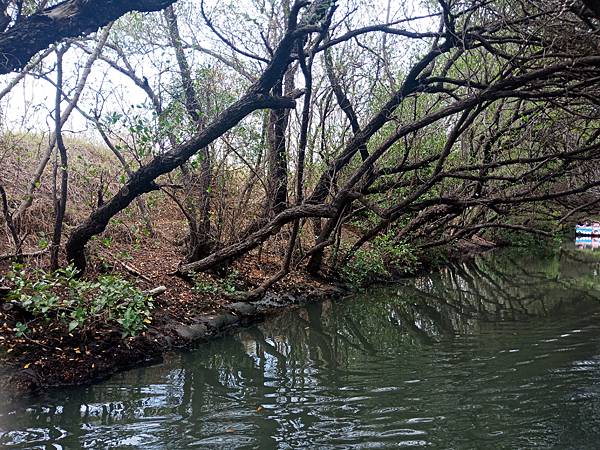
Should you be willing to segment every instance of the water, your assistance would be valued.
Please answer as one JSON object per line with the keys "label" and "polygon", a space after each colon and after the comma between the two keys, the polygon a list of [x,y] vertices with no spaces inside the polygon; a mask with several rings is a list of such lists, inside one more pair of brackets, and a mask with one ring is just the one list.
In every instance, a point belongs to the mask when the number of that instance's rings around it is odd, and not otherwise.
{"label": "water", "polygon": [[600,444],[600,305],[599,260],[592,253],[568,252],[559,256],[500,254],[449,267],[435,274],[409,281],[405,286],[376,289],[347,301],[328,302],[295,311],[188,352],[170,354],[163,364],[125,372],[97,385],[53,391],[9,408],[0,405],[0,448],[117,448],[172,449],[195,448],[316,448],[320,449],[387,448],[598,448]]}

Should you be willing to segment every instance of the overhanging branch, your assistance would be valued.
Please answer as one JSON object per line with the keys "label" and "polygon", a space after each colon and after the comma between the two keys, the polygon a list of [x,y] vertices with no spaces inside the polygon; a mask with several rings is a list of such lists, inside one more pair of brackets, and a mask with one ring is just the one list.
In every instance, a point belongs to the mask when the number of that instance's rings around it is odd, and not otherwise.
{"label": "overhanging branch", "polygon": [[149,12],[163,9],[177,0],[67,0],[37,13],[22,18],[0,35],[0,74],[5,74],[15,70],[22,69],[36,53],[65,38],[74,37],[91,33],[131,11]]}

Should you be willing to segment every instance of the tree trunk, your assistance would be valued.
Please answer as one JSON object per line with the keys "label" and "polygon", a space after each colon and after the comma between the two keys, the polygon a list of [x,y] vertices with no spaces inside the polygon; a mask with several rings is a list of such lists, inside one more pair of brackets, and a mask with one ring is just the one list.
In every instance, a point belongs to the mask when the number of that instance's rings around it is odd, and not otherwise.
{"label": "tree trunk", "polygon": [[[268,187],[266,209],[266,216],[279,214],[286,207],[288,198],[288,160],[287,155],[286,132],[289,119],[289,111],[285,109],[275,109],[270,111],[268,123],[268,134],[269,152],[267,160],[268,166],[268,176],[267,183]],[[283,84],[281,80],[273,87],[272,94],[279,97],[284,91],[286,96],[293,91],[293,80],[295,71],[291,70],[285,73]]]}
{"label": "tree trunk", "polygon": [[104,231],[112,217],[124,209],[138,196],[158,188],[154,181],[158,177],[178,167],[201,149],[206,147],[233,127],[249,114],[260,109],[271,109],[294,108],[296,104],[293,98],[272,97],[268,94],[285,72],[291,60],[291,54],[297,42],[313,31],[313,27],[297,28],[298,12],[305,6],[305,2],[296,2],[289,14],[287,31],[274,52],[271,60],[261,76],[249,89],[243,97],[225,110],[202,131],[185,143],[157,156],[150,162],[136,171],[131,179],[104,205],[95,211],[80,225],[73,231],[67,244],[67,256],[82,273],[86,268],[85,247],[92,237]]}
{"label": "tree trunk", "polygon": [[[75,88],[70,101],[61,115],[61,126],[64,125],[77,105],[78,102],[85,87],[94,63],[98,58],[108,38],[111,26],[107,26],[103,31],[99,37],[98,42],[95,48],[90,54],[85,64],[80,78]],[[16,226],[19,227],[20,219],[26,211],[33,203],[34,195],[40,184],[40,180],[56,145],[56,133],[52,133],[50,137],[48,146],[41,159],[29,184],[27,192],[20,204],[14,216]]]}
{"label": "tree trunk", "polygon": [[[211,235],[210,206],[210,191],[212,180],[212,163],[208,145],[199,151],[200,165],[200,172],[197,189],[189,203],[195,203],[196,199],[200,206],[198,212],[194,206],[189,215],[195,217],[190,225],[190,234],[188,242],[188,253],[186,257],[186,262],[196,261],[208,255],[215,245],[214,240]],[[200,130],[205,127],[206,121],[202,111],[202,105],[195,89],[189,64],[184,52],[176,14],[172,5],[165,9],[164,14],[167,21],[171,44],[174,48],[181,78],[184,96],[184,103],[187,113]],[[184,175],[191,181],[192,173],[184,171]],[[195,183],[188,183],[191,187]]]}
{"label": "tree trunk", "polygon": [[63,82],[63,57],[69,47],[64,47],[56,50],[57,60],[57,74],[56,89],[55,112],[55,129],[56,143],[60,156],[60,171],[61,177],[60,196],[56,201],[55,221],[52,241],[50,251],[50,270],[55,272],[59,267],[59,252],[64,218],[66,209],[68,182],[68,157],[67,150],[63,141],[62,131],[61,105]]}
{"label": "tree trunk", "polygon": [[277,107],[295,107],[295,101],[291,99],[276,98],[252,92],[230,107],[202,132],[186,143],[176,147],[164,154],[157,156],[148,164],[137,170],[133,175],[109,201],[90,215],[85,222],[80,225],[73,231],[67,244],[67,256],[81,272],[85,271],[86,263],[84,249],[90,239],[94,236],[104,231],[111,218],[124,209],[138,196],[159,189],[154,180],[158,177],[171,171],[180,166],[199,150],[212,142],[230,129],[250,113],[258,109]]}

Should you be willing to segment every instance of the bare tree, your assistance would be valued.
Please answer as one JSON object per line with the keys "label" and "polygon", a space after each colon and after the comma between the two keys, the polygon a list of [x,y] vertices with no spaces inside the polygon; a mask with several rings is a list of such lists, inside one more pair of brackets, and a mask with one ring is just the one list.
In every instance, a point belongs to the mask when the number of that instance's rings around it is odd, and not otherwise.
{"label": "bare tree", "polygon": [[289,97],[276,97],[268,94],[273,86],[286,70],[289,63],[291,53],[297,41],[313,31],[318,31],[318,27],[311,25],[299,27],[297,23],[298,14],[303,6],[304,2],[296,2],[290,12],[287,30],[273,55],[272,59],[260,78],[254,83],[243,97],[228,108],[189,141],[172,149],[167,153],[157,156],[148,164],[139,169],[111,200],[97,210],[82,224],[73,231],[67,244],[67,256],[81,270],[85,269],[86,263],[84,250],[87,243],[91,237],[103,231],[112,217],[131,203],[138,195],[157,189],[154,179],[177,168],[193,155],[222,135],[255,110],[267,108],[292,108],[296,105],[294,99]]}

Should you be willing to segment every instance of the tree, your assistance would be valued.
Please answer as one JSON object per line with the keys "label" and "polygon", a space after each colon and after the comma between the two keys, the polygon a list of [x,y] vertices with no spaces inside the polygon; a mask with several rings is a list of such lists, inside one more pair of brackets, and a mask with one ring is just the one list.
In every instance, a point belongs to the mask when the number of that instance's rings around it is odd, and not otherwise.
{"label": "tree", "polygon": [[273,96],[268,93],[285,71],[290,61],[290,56],[298,40],[304,39],[306,35],[319,29],[312,25],[299,27],[297,21],[298,15],[305,2],[296,2],[290,11],[287,30],[274,52],[270,62],[260,78],[254,83],[243,97],[233,104],[189,141],[173,148],[169,151],[156,157],[148,164],[139,169],[112,199],[92,213],[87,220],[73,231],[66,246],[68,257],[81,272],[86,268],[85,247],[90,238],[103,231],[112,217],[125,208],[139,195],[157,189],[156,178],[177,168],[197,152],[208,145],[238,123],[249,114],[258,109],[273,108],[293,108],[295,104],[294,98]]}
{"label": "tree", "polygon": [[[549,160],[560,162],[573,156],[570,151],[552,153],[537,157],[500,159],[495,163],[489,162],[489,150],[483,153],[483,162],[455,167],[456,146],[479,134],[474,129],[480,118],[504,99],[525,100],[529,107],[542,101],[548,109],[561,104],[577,108],[570,100],[572,95],[596,95],[592,74],[597,60],[592,47],[578,48],[579,59],[539,58],[536,52],[539,47],[575,52],[574,41],[551,42],[544,33],[531,38],[529,29],[520,25],[534,20],[541,11],[525,7],[510,17],[499,4],[487,7],[483,4],[452,10],[447,2],[440,2],[442,31],[435,33],[398,32],[417,39],[432,38],[430,50],[409,69],[400,87],[369,120],[347,143],[344,149],[322,174],[306,203],[321,207],[320,211],[290,207],[243,242],[229,246],[202,260],[182,267],[182,271],[205,270],[223,260],[238,257],[259,245],[281,229],[286,223],[312,215],[330,217],[309,254],[309,270],[316,273],[321,267],[324,250],[335,242],[334,235],[359,211],[367,211],[381,219],[358,240],[352,251],[389,229],[400,219],[419,211],[425,212],[437,205],[445,205],[435,213],[447,225],[472,208],[484,206],[495,212],[495,220],[501,218],[499,205],[514,205],[545,201],[588,189],[598,184],[598,180],[588,180],[575,189],[552,189],[551,182],[567,175],[573,168],[571,164],[560,164],[549,171],[545,166]],[[403,139],[416,138],[432,131],[432,127],[451,127],[449,134],[441,137],[440,150],[432,155],[421,156],[418,147],[405,145],[405,151],[396,151]],[[477,190],[473,194],[468,184],[451,183],[453,195],[442,195],[442,189],[448,191],[448,180],[464,177],[478,185],[490,185],[495,180],[504,180],[512,185],[509,190],[487,192],[485,201]],[[545,162],[519,176],[489,175],[488,168],[503,172],[507,166],[516,166]],[[590,141],[574,150],[594,158],[598,147],[597,136],[592,134]],[[359,164],[354,157],[370,143],[373,147],[368,157]],[[426,174],[407,184],[401,179],[424,170]],[[557,87],[566,83],[580,92],[566,94]],[[415,112],[412,118],[399,116],[404,105]],[[482,19],[470,24],[471,11],[477,11]],[[486,65],[486,71],[471,72],[471,65]],[[392,120],[402,124],[390,133],[388,125]],[[544,13],[558,15],[551,5]],[[495,222],[477,226],[503,226]],[[506,130],[501,136],[507,137],[513,130]],[[478,175],[463,174],[477,169]],[[391,28],[383,26],[381,30],[391,33]],[[574,21],[583,34],[587,31]],[[517,56],[518,64],[509,63]],[[412,227],[420,224],[416,217]],[[354,29],[349,35],[360,33]],[[512,109],[507,116],[516,114]],[[360,207],[353,206],[358,200]]]}
{"label": "tree", "polygon": [[[182,0],[162,14],[129,16],[116,23],[106,44],[94,47],[80,39],[72,41],[73,52],[83,50],[90,56],[79,80],[90,70],[103,70],[101,79],[117,79],[146,95],[141,104],[131,105],[128,91],[117,98],[114,84],[94,84],[78,104],[79,89],[63,89],[64,114],[77,108],[97,128],[119,163],[105,202],[100,202],[72,231],[66,246],[69,259],[85,270],[87,243],[133,202],[168,203],[174,228],[189,232],[181,273],[228,268],[237,257],[277,259],[275,270],[247,296],[256,297],[293,270],[304,269],[312,274],[337,274],[360,262],[364,255],[379,259],[375,266],[392,266],[409,250],[414,253],[475,236],[499,235],[503,229],[549,236],[551,222],[593,204],[593,197],[577,204],[577,195],[591,192],[600,182],[596,167],[600,155],[598,65],[596,19],[581,3],[563,7],[562,2],[440,1],[429,3],[414,16],[403,15],[402,3],[389,2],[384,18],[364,2],[334,4],[329,2],[250,1],[242,11],[233,1],[206,6],[201,2]],[[45,64],[46,71],[31,68],[45,53],[27,64],[29,75],[18,74],[7,87],[30,75],[53,81],[54,66]],[[41,177],[35,176],[27,192],[38,192]],[[50,155],[58,133],[56,126],[50,133]],[[6,217],[20,219],[8,201]],[[32,197],[23,196],[22,205],[31,204]],[[142,216],[157,214],[151,206]],[[175,230],[174,241],[185,242]],[[18,22],[10,8],[11,21]]]}
{"label": "tree", "polygon": [[29,15],[22,15],[21,8],[12,7],[11,2],[7,1],[0,2],[1,11],[5,19],[2,23],[0,38],[0,74],[4,74],[24,67],[36,53],[63,39],[91,33],[129,12],[134,11],[146,12],[161,10],[176,0],[111,0],[107,1],[91,0],[66,0],[48,8],[37,10]]}

